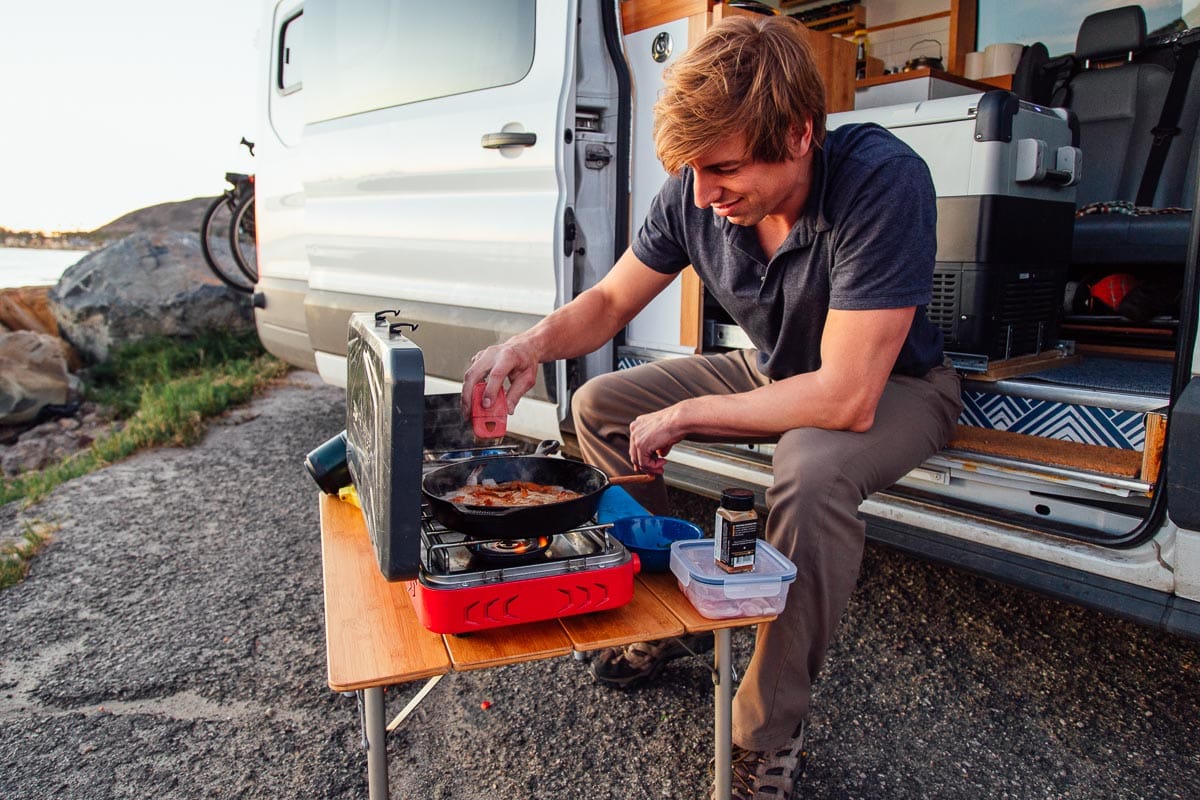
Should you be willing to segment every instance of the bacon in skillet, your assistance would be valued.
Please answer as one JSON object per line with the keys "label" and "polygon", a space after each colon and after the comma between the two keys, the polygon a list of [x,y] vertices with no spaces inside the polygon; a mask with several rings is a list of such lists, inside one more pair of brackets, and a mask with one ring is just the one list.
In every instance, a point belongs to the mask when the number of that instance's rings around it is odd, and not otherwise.
{"label": "bacon in skillet", "polygon": [[444,499],[456,504],[491,507],[534,506],[565,501],[581,497],[580,493],[569,490],[559,486],[551,486],[525,481],[511,481],[500,483],[487,480],[481,483],[464,486],[445,495]]}

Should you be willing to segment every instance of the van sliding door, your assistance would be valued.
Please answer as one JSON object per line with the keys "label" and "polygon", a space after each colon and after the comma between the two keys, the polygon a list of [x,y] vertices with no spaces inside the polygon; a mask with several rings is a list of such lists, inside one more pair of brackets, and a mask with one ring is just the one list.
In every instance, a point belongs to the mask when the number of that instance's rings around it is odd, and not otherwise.
{"label": "van sliding door", "polygon": [[[345,350],[346,319],[352,311],[398,308],[402,319],[419,324],[410,337],[423,348],[430,391],[454,391],[473,352],[525,329],[572,295],[562,234],[572,178],[565,166],[574,163],[564,110],[573,108],[576,3],[557,0],[480,0],[443,4],[397,0],[309,0],[305,7],[308,60],[305,67],[306,120],[304,181],[311,270],[306,308],[319,363],[335,366]],[[522,407],[512,427],[536,435],[556,435],[566,370],[560,366],[542,379]]]}

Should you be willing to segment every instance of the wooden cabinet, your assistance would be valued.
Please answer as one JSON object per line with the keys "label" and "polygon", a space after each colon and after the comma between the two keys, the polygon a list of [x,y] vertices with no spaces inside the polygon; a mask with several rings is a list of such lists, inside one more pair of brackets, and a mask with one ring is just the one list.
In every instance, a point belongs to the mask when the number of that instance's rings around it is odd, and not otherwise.
{"label": "wooden cabinet", "polygon": [[[716,0],[624,0],[621,5],[623,31],[627,35],[653,26],[683,19],[689,20],[689,44],[699,39],[711,25],[729,16],[739,15],[758,17],[755,12],[729,6]],[[809,31],[809,41],[826,84],[827,110],[833,112],[852,110],[854,101],[855,50],[850,42],[827,33]]]}
{"label": "wooden cabinet", "polygon": [[975,50],[977,23],[977,0],[951,0],[950,9],[950,29],[947,62],[946,66],[949,72],[959,75],[965,74],[965,55]]}

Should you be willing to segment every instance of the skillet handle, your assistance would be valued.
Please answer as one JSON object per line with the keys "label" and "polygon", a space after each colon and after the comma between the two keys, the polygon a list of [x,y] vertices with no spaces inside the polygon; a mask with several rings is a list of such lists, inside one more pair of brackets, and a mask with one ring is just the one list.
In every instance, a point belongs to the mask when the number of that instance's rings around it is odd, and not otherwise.
{"label": "skillet handle", "polygon": [[653,482],[657,476],[645,473],[617,476],[613,476],[609,478],[610,485],[620,486],[634,484],[645,484]]}

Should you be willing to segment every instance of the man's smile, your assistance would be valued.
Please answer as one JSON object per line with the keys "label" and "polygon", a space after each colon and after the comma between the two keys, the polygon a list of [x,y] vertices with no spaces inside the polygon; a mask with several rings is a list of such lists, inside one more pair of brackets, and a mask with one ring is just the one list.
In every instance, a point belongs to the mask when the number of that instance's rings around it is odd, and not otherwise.
{"label": "man's smile", "polygon": [[715,203],[711,204],[711,207],[718,216],[729,216],[740,203],[740,199],[736,199],[719,203]]}

